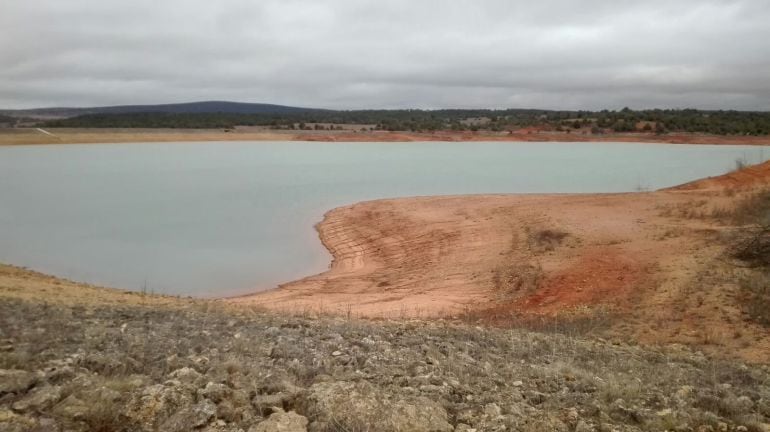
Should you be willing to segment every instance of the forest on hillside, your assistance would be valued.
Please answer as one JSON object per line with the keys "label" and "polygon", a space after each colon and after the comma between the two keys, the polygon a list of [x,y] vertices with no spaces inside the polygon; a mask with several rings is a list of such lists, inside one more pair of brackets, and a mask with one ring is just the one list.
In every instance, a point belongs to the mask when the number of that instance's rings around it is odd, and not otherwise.
{"label": "forest on hillside", "polygon": [[0,114],[0,127],[9,127],[15,124],[16,124],[17,120],[16,118],[11,117]]}
{"label": "forest on hillside", "polygon": [[427,132],[440,130],[471,131],[481,130],[498,132],[529,128],[556,131],[590,130],[593,134],[615,132],[650,132],[660,133],[677,132],[704,133],[720,135],[770,135],[770,112],[724,111],[708,111],[691,109],[671,110],[633,110],[625,108],[617,111],[556,111],[525,109],[483,110],[450,109],[446,110],[356,110],[349,111],[311,110],[286,113],[265,113],[251,114],[229,113],[170,113],[156,112],[105,114],[90,114],[64,119],[42,122],[43,127],[126,128],[209,128],[227,129],[239,126],[262,126],[278,129],[335,129],[334,125],[343,124],[365,125],[374,130]]}

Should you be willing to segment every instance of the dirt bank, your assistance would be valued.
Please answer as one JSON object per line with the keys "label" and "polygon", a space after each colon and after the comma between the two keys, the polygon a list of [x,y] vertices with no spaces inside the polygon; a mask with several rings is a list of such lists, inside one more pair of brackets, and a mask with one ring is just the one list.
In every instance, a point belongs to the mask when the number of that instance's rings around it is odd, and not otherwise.
{"label": "dirt bank", "polygon": [[650,133],[627,133],[592,135],[588,134],[528,131],[511,132],[467,132],[441,131],[429,133],[373,131],[303,131],[277,130],[255,127],[240,127],[233,130],[209,129],[96,129],[74,128],[49,128],[43,132],[37,129],[0,129],[0,145],[92,143],[222,141],[310,141],[333,142],[357,142],[480,141],[539,142],[555,141],[564,142],[634,142],[696,144],[751,145],[770,145],[770,137],[734,136],[720,136],[700,134],[672,134],[658,135]]}
{"label": "dirt bank", "polygon": [[756,361],[770,353],[770,337],[763,327],[750,323],[737,302],[737,289],[731,267],[723,261],[724,245],[717,240],[731,229],[715,216],[753,190],[770,183],[770,163],[742,172],[696,182],[677,188],[646,193],[575,195],[507,195],[428,197],[365,202],[329,211],[317,228],[323,242],[335,257],[329,271],[284,285],[278,289],[232,300],[291,312],[316,311],[368,317],[470,317],[483,322],[504,325],[530,317],[614,317],[611,324],[614,334],[637,337],[650,342],[680,342],[712,345],[713,350],[729,347]]}

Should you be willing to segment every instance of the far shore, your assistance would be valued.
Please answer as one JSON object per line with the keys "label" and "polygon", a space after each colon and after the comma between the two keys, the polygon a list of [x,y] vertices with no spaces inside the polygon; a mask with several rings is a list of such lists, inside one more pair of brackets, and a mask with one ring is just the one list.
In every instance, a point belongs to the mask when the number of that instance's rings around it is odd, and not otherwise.
{"label": "far shore", "polygon": [[278,130],[256,127],[239,127],[232,130],[212,129],[94,129],[72,128],[12,128],[0,129],[0,146],[31,145],[119,143],[164,142],[243,141],[306,141],[329,142],[463,142],[486,141],[515,142],[624,142],[647,143],[738,145],[770,145],[770,136],[736,136],[674,133],[670,134],[638,133],[592,134],[535,131],[491,132],[482,131],[476,132],[441,131],[432,132],[378,131],[310,131]]}

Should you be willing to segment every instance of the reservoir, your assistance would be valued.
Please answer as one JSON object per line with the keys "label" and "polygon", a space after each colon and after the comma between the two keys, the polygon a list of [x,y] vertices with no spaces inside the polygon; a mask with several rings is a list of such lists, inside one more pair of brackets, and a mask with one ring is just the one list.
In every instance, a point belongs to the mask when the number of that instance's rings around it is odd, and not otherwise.
{"label": "reservoir", "polygon": [[331,261],[313,228],[331,208],[364,200],[431,195],[519,193],[608,193],[653,190],[727,172],[736,167],[736,160],[757,164],[767,158],[763,147],[616,143],[542,143],[448,142],[412,143],[211,142],[189,143],[100,144],[0,147],[0,262],[22,266],[74,280],[113,287],[167,294],[212,297],[232,296],[272,288],[278,284],[323,271]]}

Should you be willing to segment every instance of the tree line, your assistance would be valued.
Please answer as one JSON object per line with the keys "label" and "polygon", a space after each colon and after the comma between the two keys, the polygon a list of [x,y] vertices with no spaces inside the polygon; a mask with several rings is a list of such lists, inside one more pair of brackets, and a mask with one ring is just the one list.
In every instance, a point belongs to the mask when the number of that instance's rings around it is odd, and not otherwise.
{"label": "tree line", "polygon": [[586,133],[637,132],[663,133],[676,132],[705,133],[723,135],[770,135],[770,112],[728,111],[709,111],[690,109],[633,110],[625,108],[617,111],[558,111],[523,109],[489,110],[450,109],[444,110],[362,110],[346,111],[314,110],[292,113],[271,113],[249,114],[227,113],[161,113],[157,112],[102,114],[90,114],[64,119],[42,122],[43,127],[124,128],[198,128],[229,129],[238,126],[262,126],[277,129],[318,129],[317,123],[369,125],[375,130],[428,132],[440,130],[471,131],[482,130],[500,132],[534,127],[543,130],[570,132],[579,131]]}

